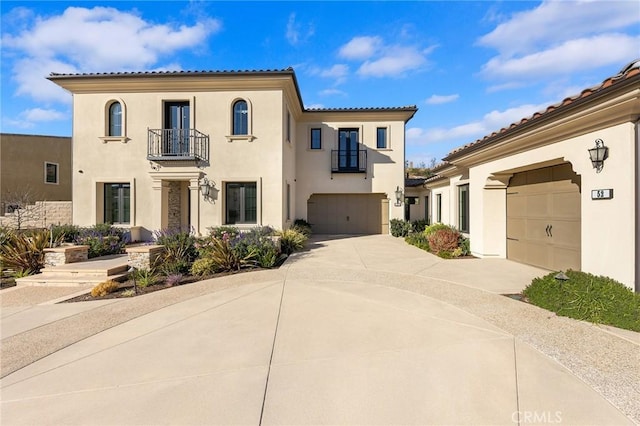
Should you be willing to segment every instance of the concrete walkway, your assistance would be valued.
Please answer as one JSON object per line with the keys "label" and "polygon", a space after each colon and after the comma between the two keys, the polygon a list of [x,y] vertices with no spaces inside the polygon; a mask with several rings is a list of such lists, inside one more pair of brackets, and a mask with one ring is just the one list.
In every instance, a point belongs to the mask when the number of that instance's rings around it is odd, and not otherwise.
{"label": "concrete walkway", "polygon": [[195,283],[134,298],[103,302],[34,305],[19,301],[20,289],[2,293],[2,400],[0,424],[112,424],[512,424],[549,423],[580,424],[631,424],[640,422],[640,334],[622,332],[560,317],[498,294],[516,292],[545,271],[502,260],[441,260],[390,236],[371,236],[352,238],[314,238],[307,251],[295,255],[279,270],[251,272]]}

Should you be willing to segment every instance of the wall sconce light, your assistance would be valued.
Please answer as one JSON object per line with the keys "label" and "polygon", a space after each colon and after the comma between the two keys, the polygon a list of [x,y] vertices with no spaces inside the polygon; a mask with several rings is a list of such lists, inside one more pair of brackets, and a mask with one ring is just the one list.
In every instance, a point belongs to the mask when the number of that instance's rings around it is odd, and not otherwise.
{"label": "wall sconce light", "polygon": [[589,154],[591,162],[597,173],[600,173],[603,167],[605,161],[608,157],[608,147],[606,147],[601,139],[595,139],[595,148],[588,149]]}
{"label": "wall sconce light", "polygon": [[199,187],[203,197],[206,199],[210,199],[212,192],[212,185],[208,179],[207,178],[203,178],[203,179],[199,185]]}
{"label": "wall sconce light", "polygon": [[395,206],[398,207],[402,205],[402,201],[404,197],[403,190],[397,186],[397,188],[395,191],[395,197],[396,199]]}

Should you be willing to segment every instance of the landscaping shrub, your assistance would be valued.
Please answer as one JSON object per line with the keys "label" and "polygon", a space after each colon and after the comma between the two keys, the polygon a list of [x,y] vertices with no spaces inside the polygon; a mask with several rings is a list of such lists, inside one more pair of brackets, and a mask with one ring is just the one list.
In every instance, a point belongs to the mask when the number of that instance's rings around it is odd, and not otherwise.
{"label": "landscaping shrub", "polygon": [[570,278],[564,282],[554,278],[557,273],[553,272],[540,278],[535,278],[530,285],[526,287],[523,293],[531,303],[561,315],[581,320],[604,324],[635,331],[640,331],[640,296],[624,285],[608,277],[598,276],[583,272],[568,270],[565,274]]}
{"label": "landscaping shrub", "polygon": [[445,229],[439,229],[427,235],[427,237],[431,251],[441,257],[446,258],[453,257],[453,253],[458,247],[460,237],[460,233],[456,230],[448,227]]}
{"label": "landscaping shrub", "polygon": [[164,251],[160,258],[160,269],[164,275],[179,274],[187,273],[190,269],[193,262],[196,258],[198,254],[196,247],[196,238],[189,232],[177,229],[166,229],[154,232],[156,243],[164,246]]}
{"label": "landscaping shrub", "polygon": [[44,266],[44,249],[49,247],[51,233],[47,230],[35,230],[28,232],[9,231],[5,234],[3,243],[0,247],[0,263],[3,269],[13,269],[18,276],[23,276],[38,273]]}
{"label": "landscaping shrub", "polygon": [[144,288],[148,286],[153,285],[157,282],[158,278],[157,273],[156,275],[155,269],[151,268],[151,269],[142,268],[140,269],[135,269],[132,274],[131,278],[135,280],[137,286]]}
{"label": "landscaping shrub", "polygon": [[212,258],[206,257],[201,257],[203,258],[196,259],[193,263],[190,270],[191,274],[198,276],[210,275],[216,272],[217,265]]}
{"label": "landscaping shrub", "polygon": [[281,231],[276,234],[280,236],[280,243],[281,249],[284,254],[289,255],[294,252],[303,249],[304,245],[308,238],[306,234],[295,227]]}
{"label": "landscaping shrub", "polygon": [[411,224],[405,220],[397,219],[391,219],[390,223],[391,227],[391,232],[392,236],[397,237],[406,237],[409,233],[411,229]]}
{"label": "landscaping shrub", "polygon": [[230,271],[239,270],[246,267],[255,265],[254,257],[257,255],[254,251],[249,251],[241,255],[239,250],[234,249],[229,238],[225,237],[223,238],[211,238],[208,247],[207,256],[215,266],[215,272],[224,271]]}
{"label": "landscaping shrub", "polygon": [[109,280],[96,285],[91,291],[91,297],[101,297],[113,292],[119,289],[119,284],[115,281]]}
{"label": "landscaping shrub", "polygon": [[428,225],[428,221],[425,219],[420,219],[412,222],[411,223],[411,227],[413,232],[417,233],[421,233],[425,231],[425,230]]}
{"label": "landscaping shrub", "polygon": [[452,230],[458,232],[454,227],[440,223],[434,223],[434,224],[427,226],[424,231],[425,235],[428,236],[439,230]]}
{"label": "landscaping shrub", "polygon": [[53,239],[55,240],[59,240],[62,242],[71,243],[77,238],[80,233],[81,229],[75,225],[68,224],[66,225],[55,225],[52,227]]}
{"label": "landscaping shrub", "polygon": [[273,251],[278,249],[272,237],[274,236],[275,232],[273,228],[265,226],[266,227],[257,227],[250,230],[250,231],[241,233],[234,238],[230,240],[231,247],[237,254],[239,258],[250,260],[256,260],[260,257],[262,257]]}
{"label": "landscaping shrub", "polygon": [[88,251],[88,257],[91,258],[108,255],[122,253],[125,246],[128,241],[127,232],[119,228],[113,227],[109,224],[98,224],[89,228],[81,228],[74,241],[75,244],[89,246]]}
{"label": "landscaping shrub", "polygon": [[294,221],[293,228],[294,228],[308,237],[311,235],[312,231],[311,224],[309,224],[306,220],[302,219],[297,219]]}
{"label": "landscaping shrub", "polygon": [[413,233],[404,238],[407,243],[408,243],[426,251],[430,251],[429,241],[423,231],[419,233]]}
{"label": "landscaping shrub", "polygon": [[210,237],[218,238],[222,238],[226,235],[227,237],[234,238],[241,233],[238,228],[230,226],[222,226],[220,227],[214,227],[208,228]]}
{"label": "landscaping shrub", "polygon": [[176,274],[171,274],[166,276],[165,279],[165,284],[168,286],[175,286],[180,284],[182,280],[183,276],[182,274],[178,273]]}

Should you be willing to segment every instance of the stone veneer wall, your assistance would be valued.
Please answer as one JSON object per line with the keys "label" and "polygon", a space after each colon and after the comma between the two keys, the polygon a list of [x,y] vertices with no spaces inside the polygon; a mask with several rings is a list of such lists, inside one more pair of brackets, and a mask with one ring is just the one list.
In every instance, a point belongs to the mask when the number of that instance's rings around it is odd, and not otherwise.
{"label": "stone veneer wall", "polygon": [[168,191],[168,229],[180,229],[181,225],[181,181],[170,181]]}
{"label": "stone veneer wall", "polygon": [[151,269],[152,265],[154,265],[157,259],[164,251],[164,245],[142,245],[140,246],[134,246],[126,248],[126,252],[128,256],[128,262],[129,266],[138,269]]}
{"label": "stone veneer wall", "polygon": [[55,266],[72,263],[81,262],[88,260],[88,250],[89,246],[83,245],[75,245],[73,246],[64,246],[44,249],[45,257],[44,262],[46,266]]}
{"label": "stone veneer wall", "polygon": [[[46,228],[52,224],[57,225],[72,224],[72,201],[37,201],[35,204],[27,205],[20,213],[22,220],[20,224],[20,228]],[[0,226],[4,226],[14,228],[18,226],[19,215],[13,212],[0,217]]]}

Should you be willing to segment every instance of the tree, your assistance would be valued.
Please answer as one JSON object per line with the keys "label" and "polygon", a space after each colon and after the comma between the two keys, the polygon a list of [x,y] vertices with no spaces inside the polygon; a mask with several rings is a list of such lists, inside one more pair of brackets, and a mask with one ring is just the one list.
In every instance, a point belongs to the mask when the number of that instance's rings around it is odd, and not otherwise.
{"label": "tree", "polygon": [[42,203],[36,203],[41,199],[32,188],[27,186],[6,190],[2,197],[2,202],[5,215],[2,219],[2,225],[11,227],[19,230],[28,227],[38,227],[47,226],[42,222],[46,220],[44,208]]}

